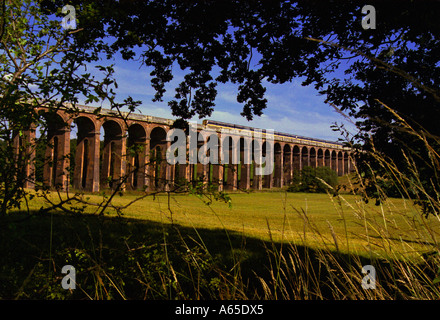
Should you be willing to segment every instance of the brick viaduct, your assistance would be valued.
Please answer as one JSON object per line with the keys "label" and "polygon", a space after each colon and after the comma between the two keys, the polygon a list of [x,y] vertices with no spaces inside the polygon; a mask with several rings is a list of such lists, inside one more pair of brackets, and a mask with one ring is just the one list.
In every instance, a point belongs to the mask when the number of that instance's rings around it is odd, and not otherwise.
{"label": "brick viaduct", "polygon": [[[340,176],[353,170],[349,150],[338,143],[277,132],[274,132],[274,169],[272,175],[260,176],[254,174],[256,166],[252,159],[251,164],[245,164],[243,160],[245,145],[240,143],[240,164],[217,165],[187,164],[169,165],[165,158],[165,153],[171,142],[166,140],[166,135],[172,126],[173,120],[144,115],[121,113],[125,121],[112,110],[102,109],[96,115],[96,108],[85,106],[79,106],[79,111],[73,115],[64,108],[54,113],[45,113],[47,118],[51,117],[53,121],[48,121],[47,140],[43,173],[43,185],[50,187],[59,187],[65,190],[72,185],[74,189],[94,192],[113,187],[125,177],[123,183],[124,189],[144,189],[148,191],[161,190],[165,191],[172,190],[179,180],[193,181],[198,178],[207,183],[218,186],[218,190],[257,189],[282,187],[290,182],[294,172],[306,166],[318,167],[325,166],[333,168]],[[233,129],[242,136],[252,132],[254,128],[208,120],[198,125],[197,130],[210,129],[220,136],[220,129]],[[24,187],[33,188],[35,181],[35,162],[30,160],[25,169],[29,178]],[[69,159],[72,124],[77,126],[77,145],[74,159]],[[35,142],[36,130],[30,130],[20,138],[17,134],[14,141],[17,145],[24,142],[20,139],[25,139],[30,147]],[[74,167],[73,177],[68,176],[71,163]],[[30,148],[31,159],[35,158],[35,148]],[[103,130],[103,148],[100,141]],[[42,107],[40,112],[48,111]]]}

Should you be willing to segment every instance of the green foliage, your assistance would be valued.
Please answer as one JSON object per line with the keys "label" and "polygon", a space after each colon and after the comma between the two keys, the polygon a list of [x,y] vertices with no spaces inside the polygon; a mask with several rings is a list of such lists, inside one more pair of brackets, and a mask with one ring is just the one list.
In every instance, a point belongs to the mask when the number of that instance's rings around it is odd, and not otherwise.
{"label": "green foliage", "polygon": [[[0,61],[0,215],[4,215],[11,209],[21,207],[21,200],[28,192],[24,189],[26,180],[33,180],[32,173],[27,171],[27,166],[35,154],[37,163],[35,175],[37,187],[41,187],[43,177],[42,166],[50,160],[46,159],[45,147],[50,146],[50,139],[55,126],[59,129],[64,129],[65,124],[56,123],[55,112],[69,103],[72,107],[65,112],[74,114],[79,110],[76,106],[79,95],[84,95],[90,101],[109,100],[112,109],[127,106],[131,112],[139,103],[129,97],[122,103],[116,103],[113,89],[117,84],[113,77],[113,66],[95,66],[103,78],[92,76],[90,72],[86,72],[88,64],[98,60],[98,53],[102,48],[95,42],[86,49],[79,45],[78,35],[84,30],[65,30],[61,27],[62,7],[52,2],[26,1],[5,1],[1,9]],[[37,141],[33,141],[36,133],[36,125],[41,136]],[[36,110],[42,106],[46,107],[47,112]],[[46,10],[45,5],[51,4],[53,10]]]}
{"label": "green foliage", "polygon": [[289,192],[307,192],[322,193],[327,191],[333,188],[337,185],[337,175],[335,171],[327,167],[320,167],[314,168],[309,166],[305,166],[300,172],[295,172],[292,183],[287,190]]}

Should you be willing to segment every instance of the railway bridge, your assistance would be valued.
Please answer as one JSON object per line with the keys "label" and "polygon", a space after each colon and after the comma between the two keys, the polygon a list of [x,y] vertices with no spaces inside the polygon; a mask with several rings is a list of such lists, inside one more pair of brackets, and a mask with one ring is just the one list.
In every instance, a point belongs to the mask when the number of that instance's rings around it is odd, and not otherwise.
{"label": "railway bridge", "polygon": [[[65,189],[70,188],[92,192],[114,187],[120,183],[123,188],[130,190],[142,189],[148,191],[171,191],[183,181],[200,181],[217,186],[220,190],[280,188],[290,183],[294,174],[306,166],[318,167],[326,166],[336,171],[338,175],[344,175],[352,170],[352,162],[349,149],[345,148],[339,143],[273,131],[273,170],[271,174],[257,175],[256,170],[261,164],[256,163],[254,153],[248,152],[257,140],[242,139],[251,136],[257,129],[250,127],[210,120],[206,120],[196,126],[197,132],[210,132],[218,136],[219,151],[225,142],[221,137],[222,130],[230,130],[229,139],[236,141],[237,156],[239,161],[233,164],[205,164],[188,162],[172,164],[166,161],[166,152],[173,142],[167,140],[167,134],[172,128],[174,120],[139,114],[117,113],[113,110],[103,109],[77,105],[79,112],[71,113],[68,106],[53,113],[44,108],[38,109],[47,119],[47,141],[42,168],[42,185],[49,187]],[[26,142],[32,157],[25,167],[28,178],[24,187],[33,188],[36,182],[35,145],[37,140],[35,127],[20,135],[16,135],[14,141],[17,146]],[[76,127],[76,149],[73,157],[71,151],[71,141],[74,132]],[[198,138],[197,147],[200,148],[210,137]],[[267,134],[263,131],[260,142],[267,143]],[[228,143],[229,151],[232,155],[234,143]]]}

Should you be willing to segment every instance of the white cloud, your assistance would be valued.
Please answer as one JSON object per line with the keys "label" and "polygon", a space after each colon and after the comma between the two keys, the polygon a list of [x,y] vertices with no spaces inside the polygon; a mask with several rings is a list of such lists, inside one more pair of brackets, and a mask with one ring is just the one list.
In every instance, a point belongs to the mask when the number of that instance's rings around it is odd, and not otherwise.
{"label": "white cloud", "polygon": [[143,103],[139,108],[141,111],[143,115],[148,115],[165,118],[170,119],[175,119],[175,118],[172,114],[171,109],[167,106],[163,104],[155,103],[151,102],[149,103]]}
{"label": "white cloud", "polygon": [[237,101],[237,92],[235,92],[231,90],[226,89],[224,90],[219,90],[218,92],[217,99],[229,103],[238,104]]}

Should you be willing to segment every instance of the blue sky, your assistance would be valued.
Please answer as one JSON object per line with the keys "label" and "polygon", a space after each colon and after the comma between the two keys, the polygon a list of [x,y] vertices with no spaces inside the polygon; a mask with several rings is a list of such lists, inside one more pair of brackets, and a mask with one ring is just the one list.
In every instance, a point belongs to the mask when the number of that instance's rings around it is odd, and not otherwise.
{"label": "blue sky", "polygon": [[[330,106],[324,103],[325,97],[319,95],[313,86],[305,87],[301,86],[301,79],[296,79],[290,83],[280,84],[265,83],[266,89],[267,108],[263,110],[264,114],[260,117],[255,116],[250,122],[240,115],[242,108],[242,104],[238,103],[236,99],[238,85],[230,83],[226,84],[218,84],[215,110],[209,119],[237,124],[250,126],[316,138],[334,141],[341,137],[339,133],[332,131],[331,126],[336,122],[344,125],[354,131],[354,127],[350,124]],[[142,114],[174,119],[168,106],[167,102],[174,97],[174,89],[182,80],[185,73],[178,67],[173,68],[174,77],[167,87],[167,91],[164,96],[163,102],[152,102],[155,91],[150,84],[150,70],[144,66],[140,67],[140,61],[125,61],[117,55],[112,60],[100,62],[104,65],[114,63],[115,77],[118,83],[118,87],[115,91],[117,95],[117,101],[122,102],[127,96],[131,96],[136,100],[142,100],[142,105],[138,108]],[[108,107],[107,103],[103,103],[102,107]],[[90,104],[95,107],[100,104]],[[194,121],[200,121],[197,116]]]}

